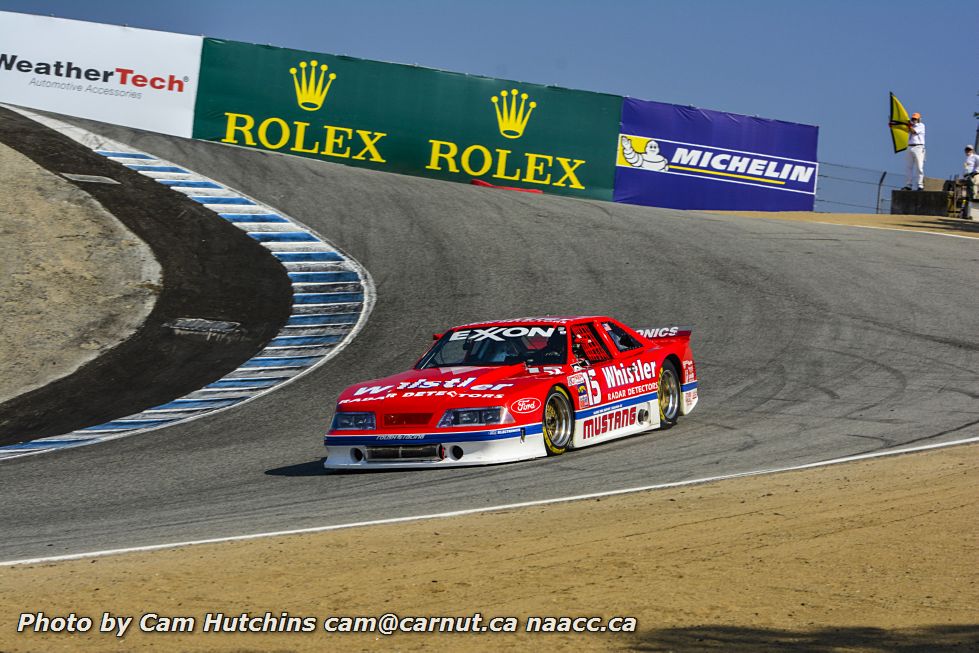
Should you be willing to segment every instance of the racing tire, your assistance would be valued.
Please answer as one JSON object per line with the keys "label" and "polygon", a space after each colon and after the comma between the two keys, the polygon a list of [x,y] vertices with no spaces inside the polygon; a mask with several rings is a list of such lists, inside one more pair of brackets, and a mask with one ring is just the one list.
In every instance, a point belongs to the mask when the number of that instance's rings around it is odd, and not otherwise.
{"label": "racing tire", "polygon": [[677,423],[680,414],[681,396],[681,390],[679,376],[675,366],[671,361],[665,360],[661,366],[658,381],[658,400],[660,416],[660,429],[669,429]]}
{"label": "racing tire", "polygon": [[570,398],[566,391],[559,387],[554,387],[550,391],[544,404],[542,415],[542,429],[543,439],[547,455],[554,456],[563,454],[572,443],[575,424],[573,410]]}

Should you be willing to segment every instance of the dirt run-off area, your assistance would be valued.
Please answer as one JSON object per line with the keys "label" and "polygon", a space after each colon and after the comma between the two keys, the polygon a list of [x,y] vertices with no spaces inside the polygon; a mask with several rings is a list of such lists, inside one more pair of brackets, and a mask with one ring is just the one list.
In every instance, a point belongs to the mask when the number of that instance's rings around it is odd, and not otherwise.
{"label": "dirt run-off area", "polygon": [[89,195],[59,175],[48,172],[20,153],[0,144],[0,185],[4,199],[0,212],[0,269],[0,403],[68,375],[131,335],[150,313],[161,284],[161,270],[148,246],[136,237]]}
{"label": "dirt run-off area", "polygon": [[[173,650],[188,651],[487,650],[806,651],[974,651],[979,643],[979,444],[686,487],[458,517],[60,562],[0,568],[0,651]],[[332,616],[380,617],[386,613],[408,616],[516,616],[521,630],[528,617],[632,617],[638,622],[634,633],[398,633],[393,635],[325,633],[322,621]],[[110,634],[43,634],[15,632],[20,613],[91,616],[97,625],[103,613],[136,617],[122,642]],[[319,625],[309,633],[202,633],[206,613],[263,615],[314,617]],[[139,620],[148,614],[194,618],[193,633],[141,632]],[[157,627],[161,620],[150,616],[143,626]]]}
{"label": "dirt run-off area", "polygon": [[971,220],[950,217],[891,214],[841,214],[801,212],[715,212],[745,217],[775,219],[788,221],[845,225],[881,229],[895,229],[911,231],[920,231],[974,238],[979,238],[979,222]]}

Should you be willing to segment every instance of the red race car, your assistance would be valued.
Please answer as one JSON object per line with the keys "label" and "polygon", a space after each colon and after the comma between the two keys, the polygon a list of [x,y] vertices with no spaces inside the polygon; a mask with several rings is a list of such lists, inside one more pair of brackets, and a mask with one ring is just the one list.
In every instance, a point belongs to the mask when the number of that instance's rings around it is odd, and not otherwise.
{"label": "red race car", "polygon": [[690,328],[670,327],[634,330],[607,316],[525,318],[464,325],[435,336],[436,342],[410,371],[348,387],[339,397],[332,425],[324,440],[327,450],[325,468],[406,468],[495,464],[552,455],[654,429],[670,428],[698,402],[696,368],[689,344]]}

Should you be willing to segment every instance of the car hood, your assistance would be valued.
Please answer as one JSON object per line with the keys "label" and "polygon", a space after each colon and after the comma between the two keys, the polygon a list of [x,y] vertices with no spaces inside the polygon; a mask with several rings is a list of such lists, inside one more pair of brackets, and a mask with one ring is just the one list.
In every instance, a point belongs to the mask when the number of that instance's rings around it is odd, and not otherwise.
{"label": "car hood", "polygon": [[557,377],[529,371],[524,364],[504,366],[432,368],[421,370],[411,370],[392,376],[359,383],[346,389],[339,398],[338,408],[347,411],[373,410],[388,413],[423,413],[437,408],[472,407],[504,405],[512,399],[520,399],[541,383],[552,382]]}

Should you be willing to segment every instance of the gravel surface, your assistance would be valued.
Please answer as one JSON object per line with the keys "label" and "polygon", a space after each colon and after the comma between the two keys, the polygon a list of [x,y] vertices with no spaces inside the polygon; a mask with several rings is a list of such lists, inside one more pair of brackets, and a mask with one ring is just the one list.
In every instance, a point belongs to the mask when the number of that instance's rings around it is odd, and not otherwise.
{"label": "gravel surface", "polygon": [[131,233],[87,193],[10,148],[0,144],[0,187],[4,200],[0,210],[0,313],[4,317],[0,336],[0,403],[67,375],[124,340],[136,330],[150,312],[161,287],[161,269],[147,245]]}

